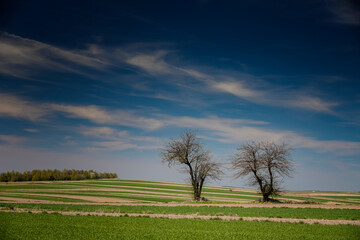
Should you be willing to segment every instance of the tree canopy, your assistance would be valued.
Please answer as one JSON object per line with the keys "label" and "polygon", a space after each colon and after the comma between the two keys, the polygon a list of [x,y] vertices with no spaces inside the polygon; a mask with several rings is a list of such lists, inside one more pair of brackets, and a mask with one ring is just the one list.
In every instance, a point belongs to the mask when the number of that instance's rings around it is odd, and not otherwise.
{"label": "tree canopy", "polygon": [[236,154],[232,159],[232,164],[233,168],[236,172],[234,177],[248,177],[249,185],[257,186],[263,196],[262,200],[266,202],[270,200],[269,197],[273,195],[277,195],[280,191],[280,186],[281,180],[285,177],[290,177],[293,170],[293,163],[290,159],[290,152],[294,149],[285,144],[277,144],[273,142],[253,142],[244,144],[239,147]]}
{"label": "tree canopy", "polygon": [[192,186],[193,190],[193,200],[197,201],[201,200],[201,194],[203,186],[206,180],[211,179],[219,179],[222,173],[220,164],[212,160],[212,157],[209,151],[204,149],[204,145],[192,130],[185,130],[179,139],[171,139],[161,152],[162,160],[163,162],[168,163],[169,167],[176,165],[180,165],[182,167],[181,171],[188,173],[190,176],[190,182]]}

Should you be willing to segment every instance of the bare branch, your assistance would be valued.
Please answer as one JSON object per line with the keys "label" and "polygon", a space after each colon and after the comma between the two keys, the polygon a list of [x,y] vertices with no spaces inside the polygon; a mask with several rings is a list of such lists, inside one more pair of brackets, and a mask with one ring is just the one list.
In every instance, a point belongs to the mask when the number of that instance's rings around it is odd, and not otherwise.
{"label": "bare branch", "polygon": [[202,188],[206,180],[209,179],[218,180],[223,173],[220,164],[212,160],[210,152],[204,150],[203,145],[200,141],[200,139],[196,137],[196,134],[190,130],[185,130],[179,139],[171,139],[169,143],[163,149],[160,154],[162,158],[162,163],[167,163],[169,167],[177,165],[184,166],[185,171],[190,174],[190,181],[192,185],[193,189],[193,198],[197,201],[201,199],[201,194]]}
{"label": "bare branch", "polygon": [[249,176],[249,185],[258,187],[263,196],[263,201],[268,201],[270,195],[277,195],[280,191],[279,187],[281,180],[285,177],[290,177],[293,170],[294,165],[290,158],[290,152],[294,150],[294,149],[285,144],[278,144],[271,142],[251,142],[238,147],[236,155],[232,159],[232,166],[235,171],[235,177],[240,177]]}

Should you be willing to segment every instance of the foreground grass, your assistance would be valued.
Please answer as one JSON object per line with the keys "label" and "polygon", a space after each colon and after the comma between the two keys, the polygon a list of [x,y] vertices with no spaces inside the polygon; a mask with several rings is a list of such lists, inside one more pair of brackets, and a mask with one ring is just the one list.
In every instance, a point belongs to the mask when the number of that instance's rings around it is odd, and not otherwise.
{"label": "foreground grass", "polygon": [[0,213],[0,231],[0,235],[5,239],[260,239],[327,239],[357,239],[360,235],[360,229],[358,226],[342,225],[333,226],[286,223],[262,222],[230,221],[189,219],[142,218],[138,217],[113,217],[91,216],[67,216],[56,214],[5,213]]}
{"label": "foreground grass", "polygon": [[0,207],[4,209],[13,209],[17,208],[29,210],[52,211],[99,212],[110,212],[133,213],[148,213],[171,214],[194,214],[218,216],[234,216],[236,215],[242,217],[266,217],[312,219],[329,219],[360,220],[360,210],[350,209],[341,209],[299,208],[250,208],[236,207],[198,206],[200,207],[184,206],[170,207],[162,206],[125,206],[103,205],[79,205],[57,204],[42,204],[20,203],[0,203]]}

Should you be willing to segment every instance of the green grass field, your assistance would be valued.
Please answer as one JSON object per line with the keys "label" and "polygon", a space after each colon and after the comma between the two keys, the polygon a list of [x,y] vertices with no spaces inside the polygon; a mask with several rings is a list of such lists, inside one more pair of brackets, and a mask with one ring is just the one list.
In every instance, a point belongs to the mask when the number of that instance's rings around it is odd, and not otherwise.
{"label": "green grass field", "polygon": [[[0,183],[0,239],[267,239],[360,239],[360,225],[345,225],[344,221],[360,221],[360,211],[358,207],[360,194],[356,193],[314,192],[310,191],[294,192],[287,192],[276,198],[282,201],[296,201],[312,208],[294,208],[255,203],[261,197],[255,190],[235,188],[208,186],[204,188],[203,195],[211,202],[194,204],[191,199],[191,187],[186,184],[149,181],[111,179],[111,180],[40,182]],[[62,215],[70,212],[75,215],[82,212],[97,213],[120,213],[125,214],[138,213],[151,215],[156,214],[178,214],[180,218],[185,215],[212,216],[216,218],[212,220],[196,219],[169,219],[164,215],[156,218],[142,217],[98,216]],[[221,216],[254,217],[269,218],[265,221],[217,220]],[[271,222],[272,218],[291,219],[299,219],[305,224],[297,223],[285,223]],[[324,204],[341,205],[346,205],[357,209],[327,209],[321,208]],[[323,225],[323,219],[337,222],[341,225]],[[321,223],[309,225],[310,220]],[[52,210],[56,213],[45,213]]]}
{"label": "green grass field", "polygon": [[315,225],[287,223],[261,222],[231,221],[190,219],[175,219],[155,218],[133,217],[114,217],[92,216],[65,216],[57,214],[3,213],[0,213],[0,231],[1,236],[5,239],[253,239],[317,239],[358,239],[360,235],[360,229],[358,226],[342,225],[329,226],[325,225]]}
{"label": "green grass field", "polygon": [[265,217],[311,219],[333,219],[356,220],[360,220],[360,211],[355,209],[344,209],[296,208],[254,208],[232,207],[204,206],[175,206],[171,207],[167,206],[129,206],[123,205],[119,206],[109,205],[88,205],[84,204],[80,205],[62,204],[44,204],[22,203],[0,203],[0,209],[24,209],[29,211],[33,210],[48,211],[63,211],[86,212],[129,213],[137,213],[182,214],[193,214],[217,216],[229,216],[252,217]]}
{"label": "green grass field", "polygon": [[[158,182],[151,181],[111,179],[111,180],[76,181],[42,182],[34,182],[0,183],[0,197],[2,196],[22,198],[26,198],[27,194],[31,193],[28,198],[42,200],[46,198],[50,200],[59,201],[76,201],[76,196],[79,196],[79,201],[84,201],[84,196],[93,197],[100,197],[112,199],[119,199],[152,202],[178,202],[191,201],[191,187],[186,184]],[[217,202],[249,202],[257,200],[261,197],[256,191],[236,188],[222,187],[205,186],[203,190],[203,196],[212,201]],[[347,196],[339,195],[324,195],[325,192],[293,192],[289,193],[285,192],[284,195],[277,197],[278,200],[317,202],[321,203],[332,202],[341,204],[345,203],[350,204],[360,204],[360,194],[352,193],[347,193]],[[71,196],[68,200],[63,195]]]}

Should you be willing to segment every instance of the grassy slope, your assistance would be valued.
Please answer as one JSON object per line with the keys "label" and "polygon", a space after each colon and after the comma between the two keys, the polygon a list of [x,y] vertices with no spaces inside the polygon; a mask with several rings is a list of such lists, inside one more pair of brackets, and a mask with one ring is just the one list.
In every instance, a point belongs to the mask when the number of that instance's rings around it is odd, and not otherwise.
{"label": "grassy slope", "polygon": [[[108,180],[78,181],[74,182],[70,181],[64,182],[24,182],[18,183],[0,184],[0,195],[4,194],[21,193],[23,198],[27,192],[36,192],[40,194],[51,194],[55,197],[59,194],[66,194],[74,196],[82,196],[105,197],[129,199],[141,201],[150,201],[169,202],[174,201],[179,202],[191,199],[191,189],[189,185],[184,184],[135,180],[123,180],[118,179],[114,180]],[[225,201],[229,202],[240,201],[251,201],[256,200],[261,196],[254,191],[233,188],[230,192],[228,187],[212,187],[206,186],[203,191],[203,196],[214,201]],[[345,196],[308,196],[308,192],[294,192],[288,193],[284,196],[279,197],[279,199],[286,200],[297,200],[321,202],[324,203],[330,201],[341,203],[360,204],[360,202],[355,202],[360,199],[360,194],[355,194],[349,197]],[[31,196],[30,199],[44,199],[43,196]],[[102,191],[104,188],[113,191]],[[324,192],[316,192],[320,194]],[[329,200],[323,198],[329,198]],[[59,197],[57,200],[61,200]]]}

